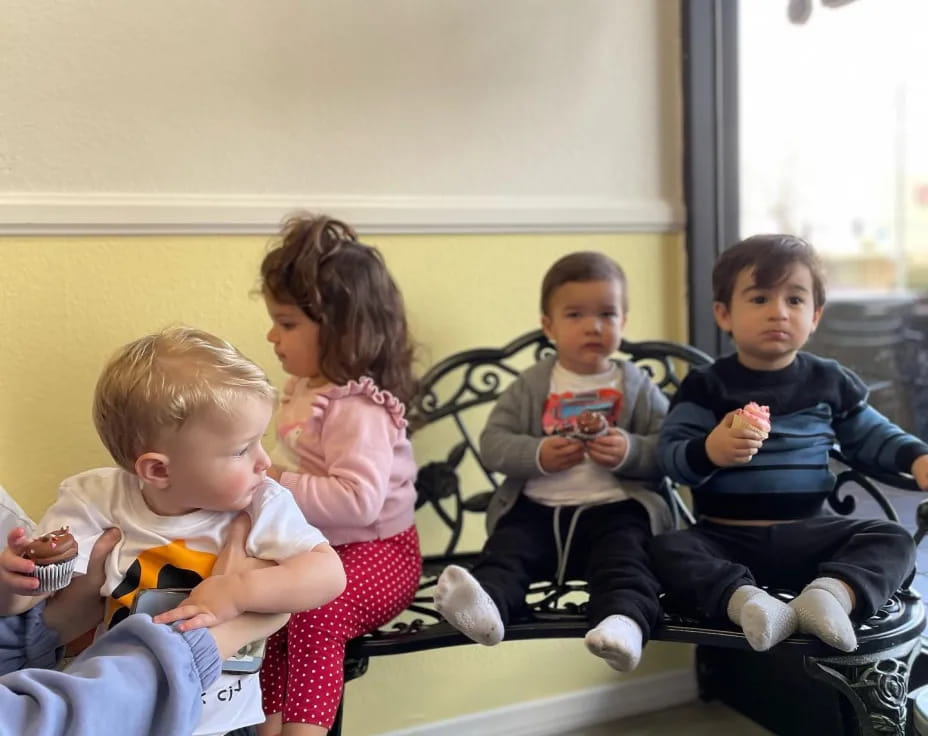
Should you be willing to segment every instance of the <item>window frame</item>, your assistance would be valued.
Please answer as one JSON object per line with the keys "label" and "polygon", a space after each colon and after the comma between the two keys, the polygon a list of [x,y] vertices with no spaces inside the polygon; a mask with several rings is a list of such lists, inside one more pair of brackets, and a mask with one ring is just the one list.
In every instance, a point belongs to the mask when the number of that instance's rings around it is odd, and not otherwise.
{"label": "window frame", "polygon": [[738,82],[737,28],[739,3],[735,0],[680,0],[681,19],[684,159],[684,195],[687,213],[686,234],[689,343],[715,357],[727,349],[727,339],[716,326],[712,314],[711,272],[713,263],[721,251],[735,243],[739,237]]}

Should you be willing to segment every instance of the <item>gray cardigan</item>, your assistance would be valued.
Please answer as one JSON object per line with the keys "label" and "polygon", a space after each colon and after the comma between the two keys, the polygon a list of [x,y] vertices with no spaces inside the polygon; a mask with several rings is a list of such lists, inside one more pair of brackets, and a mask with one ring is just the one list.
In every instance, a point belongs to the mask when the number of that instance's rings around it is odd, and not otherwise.
{"label": "gray cardigan", "polygon": [[[542,429],[543,408],[550,391],[551,374],[557,357],[549,355],[523,372],[498,399],[480,438],[481,458],[488,469],[505,475],[506,479],[493,495],[488,508],[486,521],[488,532],[492,532],[499,519],[513,507],[527,480],[545,475],[536,462],[539,445],[546,436]],[[667,411],[668,401],[647,374],[631,361],[616,361],[622,369],[624,378],[623,401],[616,425],[627,432],[628,450],[625,460],[615,472],[622,480],[629,497],[642,504],[650,516],[652,533],[656,534],[670,529],[672,524],[670,511],[666,503],[652,488],[662,475],[655,456],[659,429]]]}

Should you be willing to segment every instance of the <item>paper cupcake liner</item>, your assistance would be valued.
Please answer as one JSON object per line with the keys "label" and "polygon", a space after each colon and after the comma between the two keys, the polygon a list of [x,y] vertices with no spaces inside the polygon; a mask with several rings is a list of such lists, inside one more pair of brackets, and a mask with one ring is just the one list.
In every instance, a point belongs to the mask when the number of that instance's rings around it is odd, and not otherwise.
{"label": "paper cupcake liner", "polygon": [[595,433],[585,433],[578,431],[573,431],[568,436],[585,442],[593,440],[606,434],[609,430],[608,426]]}
{"label": "paper cupcake liner", "polygon": [[607,434],[609,430],[609,426],[607,426],[595,433],[583,433],[574,428],[559,431],[555,434],[558,436],[570,439],[575,439],[586,442],[597,438]]}
{"label": "paper cupcake liner", "polygon": [[751,422],[747,420],[740,414],[736,414],[733,418],[731,428],[734,429],[742,428],[747,429],[751,429],[760,435],[762,439],[766,439],[769,435]]}
{"label": "paper cupcake liner", "polygon": [[36,565],[34,575],[39,581],[39,586],[36,592],[45,593],[56,591],[66,587],[70,582],[77,558],[75,557],[70,560],[46,565]]}

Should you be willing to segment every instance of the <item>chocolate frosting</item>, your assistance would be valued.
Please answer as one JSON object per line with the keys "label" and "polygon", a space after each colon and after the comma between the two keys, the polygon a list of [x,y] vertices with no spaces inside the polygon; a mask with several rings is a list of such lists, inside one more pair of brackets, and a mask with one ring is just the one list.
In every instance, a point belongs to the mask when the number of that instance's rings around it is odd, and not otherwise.
{"label": "chocolate frosting", "polygon": [[69,560],[77,556],[78,550],[76,541],[69,531],[69,527],[62,528],[36,538],[30,542],[22,554],[24,558],[33,560],[37,565],[44,565],[53,564]]}
{"label": "chocolate frosting", "polygon": [[606,421],[602,414],[588,410],[584,410],[577,418],[577,428],[581,433],[588,434],[594,434],[602,431],[607,428]]}

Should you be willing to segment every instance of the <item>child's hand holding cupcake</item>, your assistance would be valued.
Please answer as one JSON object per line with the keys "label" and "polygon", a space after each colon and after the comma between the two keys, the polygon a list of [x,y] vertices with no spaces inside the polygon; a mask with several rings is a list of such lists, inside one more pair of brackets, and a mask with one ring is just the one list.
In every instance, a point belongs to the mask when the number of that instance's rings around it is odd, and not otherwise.
{"label": "child's hand holding cupcake", "polygon": [[23,527],[16,527],[9,533],[6,546],[0,554],[0,585],[6,592],[18,595],[34,595],[38,594],[39,581],[34,575],[35,563],[31,560],[27,559],[22,556],[26,546],[31,539]]}
{"label": "child's hand holding cupcake", "polygon": [[607,429],[600,435],[586,443],[586,451],[590,458],[599,464],[610,469],[614,469],[621,465],[628,453],[628,440],[626,435],[616,428],[612,427]]}
{"label": "child's hand holding cupcake", "polygon": [[[718,467],[727,467],[750,462],[770,433],[769,412],[766,407],[760,407],[752,403],[747,407],[730,412],[725,416],[707,437],[705,443],[705,451],[710,461]],[[753,411],[744,413],[749,406]]]}
{"label": "child's hand holding cupcake", "polygon": [[35,595],[53,592],[67,586],[71,579],[78,553],[77,543],[66,527],[35,538],[30,539],[23,528],[19,527],[9,533],[7,546],[0,555],[0,582],[10,592],[20,595]]}

